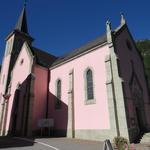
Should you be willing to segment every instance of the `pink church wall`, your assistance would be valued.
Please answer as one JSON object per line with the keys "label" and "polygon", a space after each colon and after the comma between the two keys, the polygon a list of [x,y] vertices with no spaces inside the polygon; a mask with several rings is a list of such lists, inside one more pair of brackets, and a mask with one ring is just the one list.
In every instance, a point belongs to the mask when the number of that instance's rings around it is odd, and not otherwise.
{"label": "pink church wall", "polygon": [[[25,47],[23,47],[23,48],[19,55],[16,63],[12,72],[11,89],[10,94],[11,92],[11,96],[9,100],[8,109],[7,117],[6,128],[6,132],[9,128],[10,122],[10,120],[12,109],[12,103],[13,105],[14,96],[18,83],[22,84],[27,77],[30,73],[31,68],[30,64],[31,66],[31,60],[28,53],[27,52]],[[22,65],[20,63],[23,58],[24,61]]]}
{"label": "pink church wall", "polygon": [[[128,118],[128,124],[129,128],[134,128],[136,124],[134,126],[131,122],[131,118],[135,117],[136,112],[135,111],[135,106],[134,101],[129,84],[131,80],[133,71],[133,68],[134,66],[134,71],[138,79],[140,86],[142,87],[143,93],[144,110],[145,110],[146,114],[147,125],[149,125],[150,127],[150,119],[148,114],[150,114],[150,102],[147,88],[146,83],[145,77],[143,73],[144,71],[143,65],[142,65],[140,57],[138,53],[135,48],[135,46],[131,38],[128,33],[127,29],[124,29],[118,36],[116,39],[115,44],[116,51],[119,58],[118,65],[119,63],[119,66],[120,74],[124,81],[123,86],[124,84],[124,90],[126,106],[127,106]],[[127,45],[127,40],[130,41],[130,42],[132,49],[130,50]],[[132,67],[132,64],[133,62],[133,66]]]}
{"label": "pink church wall", "polygon": [[[27,78],[31,72],[32,62],[31,56],[29,55],[29,51],[28,51],[25,46],[21,51],[17,60],[17,62],[14,67],[12,74],[12,78],[11,83],[12,83],[11,88],[11,92],[10,90],[11,96],[9,102],[8,109],[6,126],[6,130],[10,130],[8,129],[11,128],[11,124],[10,119],[13,112],[12,111],[12,106],[14,105],[14,101],[16,89],[19,82],[21,84],[18,107],[17,123],[16,126],[17,131],[20,131],[22,127],[21,125],[23,125],[21,121],[22,121],[22,114],[25,108],[24,109],[25,101],[25,95],[27,95],[27,88],[30,88],[29,81]],[[32,130],[37,130],[38,128],[38,120],[46,117],[46,107],[47,95],[48,79],[48,69],[40,66],[38,65],[34,65],[33,72],[35,77],[34,82],[34,88],[33,92],[34,98],[32,112]],[[24,61],[22,65],[20,63],[23,58]]]}
{"label": "pink church wall", "polygon": [[[6,81],[8,73],[8,69],[10,60],[10,55],[7,55],[9,56],[5,56],[3,59],[3,62],[1,72],[0,85],[0,93],[3,94],[4,94],[5,90]],[[3,82],[3,78],[5,74],[4,84]]]}
{"label": "pink church wall", "polygon": [[[16,90],[18,83],[22,84],[21,85],[20,91],[18,108],[17,123],[16,127],[17,131],[20,131],[22,127],[21,128],[22,122],[22,114],[25,108],[24,107],[25,95],[27,95],[27,88],[30,88],[29,81],[27,78],[31,72],[32,62],[31,56],[29,56],[29,54],[28,49],[26,52],[26,48],[27,47],[23,48],[17,60],[17,62],[13,70],[11,84],[12,82],[11,89],[11,96],[9,102],[7,117],[6,128],[7,131],[9,129],[11,124],[10,119],[11,116],[13,112],[12,111],[12,107],[14,103],[14,98]],[[32,127],[31,127],[34,131],[38,129],[38,120],[46,117],[46,103],[47,99],[48,75],[48,69],[40,66],[38,65],[34,65],[33,72],[35,77],[34,82],[34,88],[33,92],[34,98],[32,112]],[[22,59],[24,59],[24,63],[21,65],[20,63]]]}
{"label": "pink church wall", "polygon": [[35,65],[34,70],[35,77],[34,92],[34,96],[33,109],[32,128],[35,130],[39,129],[38,128],[38,120],[41,119],[46,118],[46,110],[47,94],[47,89],[48,85],[46,84],[50,84],[48,82],[48,69],[40,66],[39,65]]}
{"label": "pink church wall", "polygon": [[[2,113],[4,106],[5,105],[2,105],[4,101],[2,100],[4,100],[3,95],[5,93],[7,81],[8,72],[10,60],[10,55],[6,55],[8,56],[4,56],[3,59],[1,71],[0,80],[0,124],[2,120],[3,118],[2,114],[4,113]],[[0,131],[1,133],[2,125],[1,123],[0,125]]]}
{"label": "pink church wall", "polygon": [[[56,80],[61,78],[62,84],[62,95],[61,99],[63,104],[63,108],[59,109],[55,109],[54,104],[50,105],[49,106],[49,116],[55,119],[55,128],[58,129],[63,129],[61,120],[65,119],[66,120],[67,119],[60,115],[65,111],[65,107],[67,107],[68,103],[69,78],[69,73],[73,68],[74,72],[74,102],[75,124],[75,129],[110,129],[109,114],[108,107],[106,83],[105,57],[109,54],[109,51],[108,46],[104,46],[87,54],[73,60],[60,66],[53,69],[51,69],[51,82],[50,80],[49,90],[53,96],[51,96],[50,101],[55,101],[51,99],[53,98],[52,97],[56,96],[55,89]],[[94,88],[94,97],[96,101],[96,104],[92,104],[86,105],[85,102],[86,98],[85,97],[85,90],[84,73],[87,68],[91,68],[93,70]]]}

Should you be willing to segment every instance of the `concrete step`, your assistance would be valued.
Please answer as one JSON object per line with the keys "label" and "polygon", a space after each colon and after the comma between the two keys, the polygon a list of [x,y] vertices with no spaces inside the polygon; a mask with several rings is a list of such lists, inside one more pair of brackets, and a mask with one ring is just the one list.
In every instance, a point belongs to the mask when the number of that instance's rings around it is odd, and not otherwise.
{"label": "concrete step", "polygon": [[145,133],[141,139],[140,143],[144,143],[142,144],[146,143],[150,143],[150,131],[149,133]]}

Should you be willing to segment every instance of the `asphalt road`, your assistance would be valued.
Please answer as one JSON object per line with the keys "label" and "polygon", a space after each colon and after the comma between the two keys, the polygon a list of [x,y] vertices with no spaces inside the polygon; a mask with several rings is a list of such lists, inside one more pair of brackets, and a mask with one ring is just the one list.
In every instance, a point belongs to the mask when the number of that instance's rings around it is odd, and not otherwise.
{"label": "asphalt road", "polygon": [[11,138],[5,137],[1,137],[0,140],[0,149],[5,150],[102,150],[103,144],[102,142],[97,142],[82,140],[73,139],[61,138],[45,138],[29,139],[13,137]]}
{"label": "asphalt road", "polygon": [[[40,138],[32,139],[13,137],[0,137],[0,150],[103,150],[103,142],[90,141],[84,140],[73,139],[63,138]],[[150,150],[150,143],[146,143],[148,144],[136,144],[135,147],[136,150]]]}

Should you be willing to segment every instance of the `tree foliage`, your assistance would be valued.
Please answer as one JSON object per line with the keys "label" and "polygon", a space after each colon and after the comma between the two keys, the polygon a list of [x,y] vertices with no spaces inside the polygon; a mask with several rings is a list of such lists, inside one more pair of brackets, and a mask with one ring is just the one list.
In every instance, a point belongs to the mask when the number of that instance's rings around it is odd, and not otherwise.
{"label": "tree foliage", "polygon": [[137,46],[137,47],[139,50],[142,56],[144,61],[145,71],[148,78],[148,83],[150,88],[150,40],[140,40],[136,42]]}

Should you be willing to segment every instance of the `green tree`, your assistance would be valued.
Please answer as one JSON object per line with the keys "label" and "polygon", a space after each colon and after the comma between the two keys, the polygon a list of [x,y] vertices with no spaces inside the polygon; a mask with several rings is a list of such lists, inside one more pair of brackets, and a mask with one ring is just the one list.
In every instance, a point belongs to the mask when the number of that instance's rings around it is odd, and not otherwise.
{"label": "green tree", "polygon": [[135,43],[137,44],[137,48],[138,48],[142,56],[144,61],[145,71],[148,78],[149,89],[150,87],[150,40],[139,40]]}

